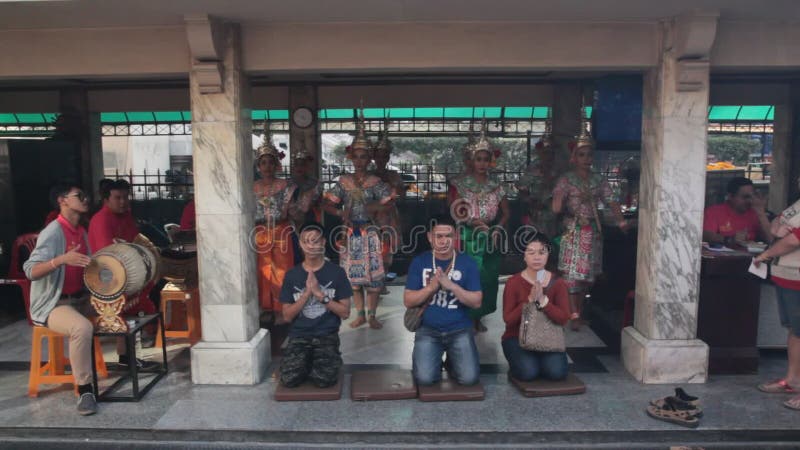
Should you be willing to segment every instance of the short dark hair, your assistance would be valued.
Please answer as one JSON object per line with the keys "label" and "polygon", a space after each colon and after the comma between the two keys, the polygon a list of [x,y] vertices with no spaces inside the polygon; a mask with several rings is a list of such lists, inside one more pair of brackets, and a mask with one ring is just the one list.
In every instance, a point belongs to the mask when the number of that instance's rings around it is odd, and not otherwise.
{"label": "short dark hair", "polygon": [[299,228],[298,235],[302,234],[306,231],[319,231],[323,235],[323,225],[318,222],[314,221],[310,221],[305,223]]}
{"label": "short dark hair", "polygon": [[741,187],[748,186],[752,186],[753,182],[749,179],[744,177],[735,177],[728,181],[726,190],[729,195],[737,195]]}
{"label": "short dark hair", "polygon": [[108,180],[112,183],[106,183],[107,190],[105,191],[102,190],[102,184],[101,187],[101,193],[103,200],[109,199],[111,191],[118,190],[122,190],[130,193],[131,188],[130,184],[127,180],[123,179],[118,179],[116,180]]}
{"label": "short dark hair", "polygon": [[114,184],[114,179],[104,178],[99,181],[98,186],[98,191],[102,199],[106,199],[110,196],[110,186]]}
{"label": "short dark hair", "polygon": [[528,234],[524,234],[521,239],[522,247],[523,251],[529,245],[534,242],[538,242],[549,249],[552,254],[553,246],[552,241],[544,233],[536,231],[538,232]]}
{"label": "short dark hair", "polygon": [[431,217],[429,221],[429,231],[433,230],[434,227],[440,225],[456,227],[456,223],[450,214],[438,214]]}
{"label": "short dark hair", "polygon": [[54,210],[59,210],[59,205],[58,198],[68,195],[70,191],[74,188],[80,188],[77,184],[70,182],[64,181],[56,183],[52,186],[49,192],[49,199],[51,206]]}

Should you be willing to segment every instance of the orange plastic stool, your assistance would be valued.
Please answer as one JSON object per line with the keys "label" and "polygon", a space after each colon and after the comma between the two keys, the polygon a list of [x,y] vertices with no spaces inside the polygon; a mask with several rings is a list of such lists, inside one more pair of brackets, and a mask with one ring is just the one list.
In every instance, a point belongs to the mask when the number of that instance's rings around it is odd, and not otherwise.
{"label": "orange plastic stool", "polygon": [[[167,283],[161,291],[161,308],[162,318],[166,318],[168,305],[171,302],[182,302],[186,310],[186,330],[173,330],[167,329],[165,324],[165,338],[188,338],[192,345],[201,339],[199,292],[198,287],[185,286],[177,285],[173,283]],[[155,346],[160,348],[164,345],[162,338],[161,333],[157,333]]]}
{"label": "orange plastic stool", "polygon": [[[37,397],[40,384],[57,384],[70,383],[75,384],[75,390],[77,394],[77,387],[73,374],[65,374],[65,366],[70,364],[69,358],[64,357],[64,340],[65,336],[42,326],[33,326],[33,332],[31,358],[31,364],[29,376],[29,397]],[[98,337],[94,337],[95,364],[98,375],[105,377],[109,376],[103,356],[102,348]],[[49,361],[42,365],[42,343],[43,338],[47,339]]]}

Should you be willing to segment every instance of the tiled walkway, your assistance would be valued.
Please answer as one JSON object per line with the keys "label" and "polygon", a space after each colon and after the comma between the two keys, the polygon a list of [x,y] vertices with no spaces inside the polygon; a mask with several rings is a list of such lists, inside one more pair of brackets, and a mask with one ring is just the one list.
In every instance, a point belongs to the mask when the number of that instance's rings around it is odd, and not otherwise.
{"label": "tiled walkway", "polygon": [[[639,384],[624,371],[617,355],[604,354],[602,342],[588,330],[569,334],[574,370],[589,388],[583,396],[524,399],[506,380],[506,365],[498,342],[502,331],[500,313],[495,313],[487,323],[491,331],[478,337],[486,399],[479,402],[424,403],[414,400],[376,402],[351,402],[348,374],[367,366],[410,367],[412,336],[402,328],[401,288],[396,286],[380,311],[385,327],[380,330],[342,328],[342,346],[346,367],[343,399],[331,402],[279,403],[273,400],[275,362],[269,367],[271,377],[257,386],[200,386],[191,384],[186,344],[170,345],[171,371],[140,403],[102,403],[98,415],[83,418],[74,413],[75,397],[68,386],[45,391],[36,400],[26,397],[29,331],[24,321],[0,329],[0,448],[28,448],[34,440],[66,447],[86,448],[114,441],[116,448],[182,448],[199,441],[214,441],[214,448],[257,447],[263,445],[341,447],[355,445],[400,448],[410,444],[416,448],[448,444],[454,447],[565,447],[602,445],[606,448],[668,448],[667,443],[701,446],[711,448],[729,444],[744,448],[791,445],[800,441],[800,414],[781,407],[782,396],[761,394],[754,387],[759,380],[780,375],[786,365],[781,356],[763,358],[759,376],[715,376],[703,385],[683,386],[691,393],[701,397],[706,412],[699,429],[691,430],[651,419],[643,412],[650,399],[670,394],[673,386]],[[598,361],[594,365],[581,359]]]}

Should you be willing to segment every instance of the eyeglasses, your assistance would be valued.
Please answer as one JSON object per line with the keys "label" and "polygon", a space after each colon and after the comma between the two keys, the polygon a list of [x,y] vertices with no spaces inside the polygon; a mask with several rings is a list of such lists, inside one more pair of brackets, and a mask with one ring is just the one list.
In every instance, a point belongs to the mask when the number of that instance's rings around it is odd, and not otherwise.
{"label": "eyeglasses", "polygon": [[64,196],[64,198],[75,197],[81,202],[85,201],[88,199],[87,195],[83,192],[82,191],[78,191],[78,192],[71,193]]}

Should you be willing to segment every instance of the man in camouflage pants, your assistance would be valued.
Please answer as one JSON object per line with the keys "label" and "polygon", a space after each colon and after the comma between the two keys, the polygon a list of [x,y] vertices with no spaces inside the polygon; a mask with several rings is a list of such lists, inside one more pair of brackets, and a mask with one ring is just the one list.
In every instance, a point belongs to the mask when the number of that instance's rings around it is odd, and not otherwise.
{"label": "man in camouflage pants", "polygon": [[320,224],[311,222],[302,226],[299,235],[299,243],[304,255],[302,263],[291,269],[285,276],[279,300],[284,304],[282,311],[284,319],[291,324],[288,343],[280,367],[280,382],[287,387],[296,387],[308,380],[321,388],[336,384],[342,363],[339,347],[339,329],[342,319],[349,318],[352,289],[344,269],[325,260],[324,255],[325,241]]}

